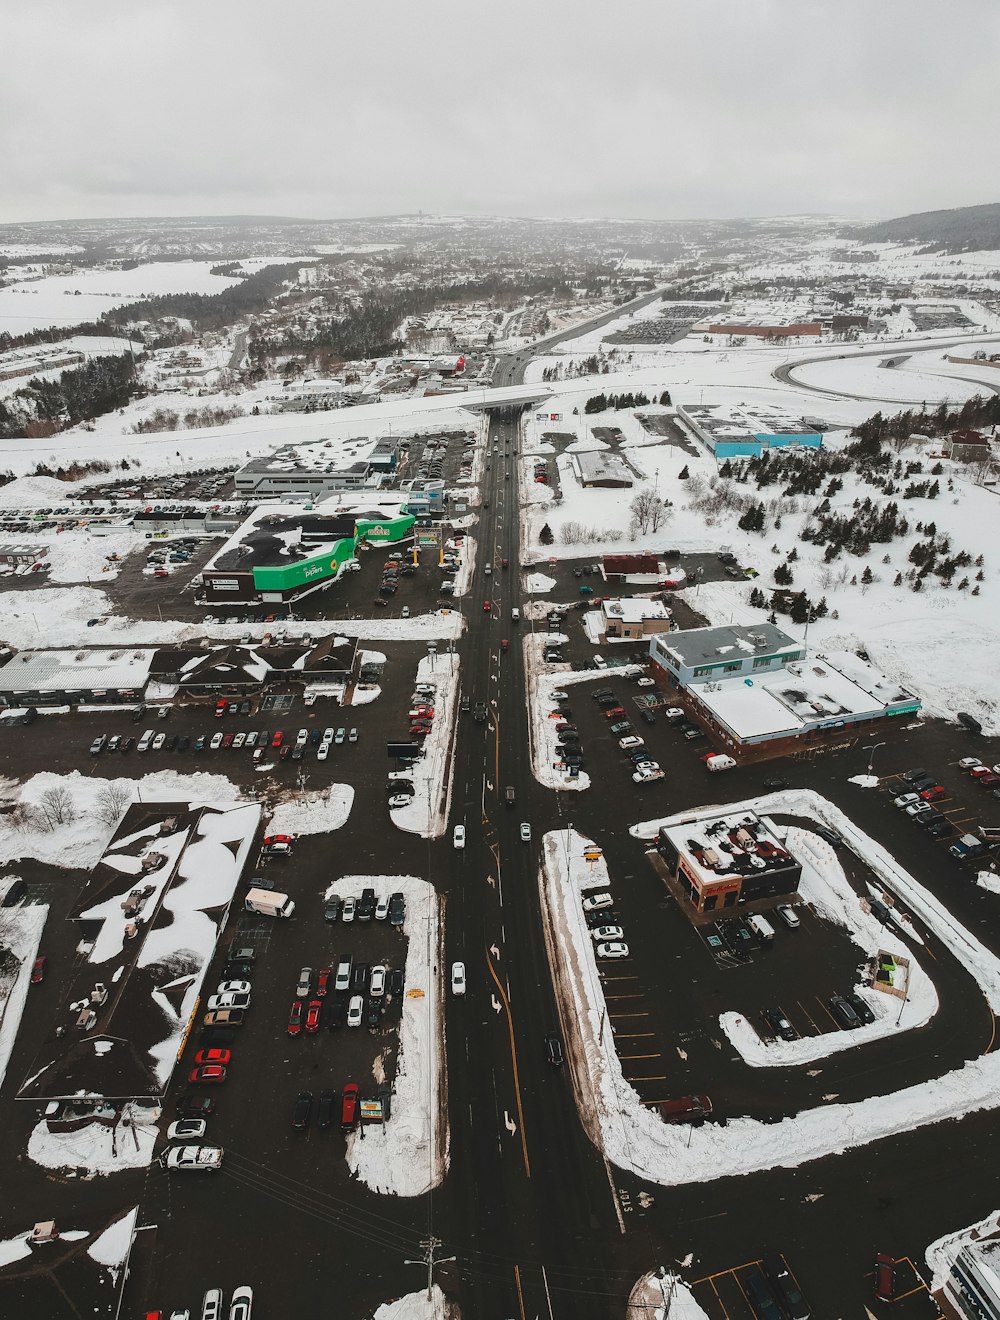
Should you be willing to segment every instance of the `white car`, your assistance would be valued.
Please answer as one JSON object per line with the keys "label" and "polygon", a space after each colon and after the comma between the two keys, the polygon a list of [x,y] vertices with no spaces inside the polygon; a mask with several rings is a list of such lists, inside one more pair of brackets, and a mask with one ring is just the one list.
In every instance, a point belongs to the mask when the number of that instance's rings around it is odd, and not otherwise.
{"label": "white car", "polygon": [[411,795],[405,794],[396,794],[389,798],[388,803],[390,809],[397,809],[409,805],[411,799]]}
{"label": "white car", "polygon": [[250,981],[238,980],[220,982],[217,987],[217,994],[221,995],[230,994],[243,994],[250,995],[252,988]]}
{"label": "white car", "polygon": [[665,777],[664,772],[659,766],[654,763],[648,763],[641,768],[635,771],[632,776],[633,782],[638,784],[654,782]]}
{"label": "white car", "polygon": [[618,941],[603,943],[598,944],[596,950],[598,958],[605,959],[616,959],[627,958],[629,955],[629,949],[626,943]]}
{"label": "white car", "polygon": [[210,997],[207,1002],[207,1011],[238,1008],[246,1009],[250,1007],[251,998],[250,994],[226,993],[220,993]]}
{"label": "white car", "polygon": [[162,733],[157,733],[152,742],[152,750],[159,750],[163,748],[166,740],[165,734],[161,732]]}
{"label": "white car", "polygon": [[464,849],[466,841],[466,830],[464,825],[455,825],[453,833],[453,846],[457,849]]}
{"label": "white car", "polygon": [[410,617],[410,610],[408,606],[402,606],[400,617],[405,619]]}
{"label": "white car", "polygon": [[308,998],[312,992],[313,978],[313,970],[308,967],[301,968],[296,990],[296,997],[302,999]]}
{"label": "white car", "polygon": [[569,693],[563,690],[557,690],[550,693],[550,699],[557,702],[569,700]]}
{"label": "white car", "polygon": [[613,906],[613,898],[609,892],[602,892],[585,897],[582,902],[583,911],[588,912],[608,908]]}
{"label": "white car", "polygon": [[451,990],[454,995],[461,996],[465,995],[466,987],[465,964],[459,961],[452,963],[451,972]]}
{"label": "white car", "polygon": [[332,728],[326,728],[323,733],[321,743],[327,744],[332,743],[335,735],[335,730]]}
{"label": "white car", "polygon": [[670,721],[674,721],[679,720],[685,717],[685,712],[682,708],[674,707],[669,707],[664,712],[665,718]]}
{"label": "white car", "polygon": [[253,1299],[253,1289],[247,1285],[243,1285],[234,1290],[230,1303],[229,1320],[251,1320]]}
{"label": "white car", "polygon": [[968,756],[959,760],[958,767],[964,770],[968,770],[972,768],[983,764],[980,758],[973,756]]}
{"label": "white car", "polygon": [[327,742],[321,742],[317,750],[316,756],[318,761],[325,761],[328,757],[331,744]]}
{"label": "white car", "polygon": [[530,822],[521,822],[519,831],[520,833],[520,838],[522,842],[530,842],[532,836]]}
{"label": "white car", "polygon": [[203,1119],[184,1119],[175,1121],[169,1125],[166,1135],[168,1140],[190,1140],[202,1138],[206,1134],[207,1122]]}
{"label": "white car", "polygon": [[239,749],[244,746],[246,739],[246,734],[243,732],[238,732],[234,737],[232,744],[233,749]]}
{"label": "white car", "polygon": [[246,734],[244,745],[247,749],[251,749],[256,746],[258,739],[258,731],[252,731]]}
{"label": "white car", "polygon": [[383,996],[385,992],[388,969],[383,965],[376,965],[371,968],[369,987],[369,994],[373,997],[379,997]]}
{"label": "white car", "polygon": [[643,688],[649,688],[655,686],[655,681],[648,677],[644,676],[637,680],[637,686]]}
{"label": "white car", "polygon": [[623,750],[627,750],[641,747],[645,745],[644,739],[635,735],[629,735],[619,739],[619,747]]}
{"label": "white car", "polygon": [[375,920],[380,921],[388,920],[390,900],[388,896],[382,895],[377,902],[375,912]]}
{"label": "white car", "polygon": [[341,914],[341,920],[344,922],[354,922],[357,902],[356,897],[350,896],[344,899]]}
{"label": "white car", "polygon": [[621,941],[624,936],[624,932],[621,927],[614,925],[595,927],[590,932],[593,938],[601,942],[612,941]]}
{"label": "white car", "polygon": [[894,798],[893,802],[896,807],[903,809],[921,801],[918,794],[914,793],[904,793]]}
{"label": "white car", "polygon": [[218,750],[221,746],[223,739],[223,734],[220,732],[213,735],[210,744],[210,750]]}
{"label": "white car", "polygon": [[204,1146],[177,1146],[167,1151],[163,1160],[164,1167],[171,1171],[218,1171],[221,1167],[224,1152],[220,1148]]}
{"label": "white car", "polygon": [[309,735],[307,729],[300,729],[297,734],[295,747],[304,747],[308,740]]}
{"label": "white car", "polygon": [[362,1022],[364,1001],[363,996],[359,995],[355,995],[350,998],[347,1019],[347,1023],[348,1027],[360,1027]]}

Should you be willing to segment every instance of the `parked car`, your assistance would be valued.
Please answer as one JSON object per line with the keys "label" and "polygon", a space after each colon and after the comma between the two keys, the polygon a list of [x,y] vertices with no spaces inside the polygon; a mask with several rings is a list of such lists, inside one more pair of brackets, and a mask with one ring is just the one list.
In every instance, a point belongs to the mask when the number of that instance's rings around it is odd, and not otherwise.
{"label": "parked car", "polygon": [[38,956],[33,963],[30,978],[31,984],[39,984],[44,981],[47,971],[47,960],[46,956]]}
{"label": "parked car", "polygon": [[363,1019],[364,999],[362,995],[355,995],[350,998],[348,1009],[347,1020],[348,1027],[360,1027]]}
{"label": "parked car", "polygon": [[613,900],[610,892],[603,892],[586,896],[582,899],[582,905],[584,912],[590,912],[602,909],[612,908],[613,904]]}
{"label": "parked car", "polygon": [[561,1066],[564,1061],[564,1053],[561,1038],[557,1035],[551,1034],[544,1037],[544,1049],[546,1061],[553,1067]]}
{"label": "parked car", "polygon": [[464,962],[456,961],[451,965],[451,991],[453,995],[460,996],[464,996],[466,989],[466,975]]}
{"label": "parked car", "polygon": [[853,991],[843,997],[854,1011],[861,1024],[867,1025],[875,1022],[875,1014],[865,999],[858,993]]}
{"label": "parked car", "polygon": [[783,1040],[790,1041],[797,1039],[797,1033],[780,1007],[767,1008],[763,1014],[765,1021],[770,1029]]}
{"label": "parked car", "polygon": [[837,1024],[842,1029],[853,1029],[861,1026],[861,1021],[851,1004],[843,996],[833,995],[828,1002],[829,1009]]}
{"label": "parked car", "polygon": [[295,1130],[304,1130],[308,1127],[311,1120],[313,1104],[313,1098],[311,1092],[303,1091],[297,1095],[293,1111],[292,1125]]}
{"label": "parked car", "polygon": [[624,931],[619,925],[602,925],[590,929],[591,936],[595,939],[603,941],[619,941],[623,939],[624,935]]}
{"label": "parked car", "polygon": [[626,943],[619,941],[600,943],[596,946],[596,954],[599,959],[616,959],[627,958],[629,955],[629,948]]}
{"label": "parked car", "polygon": [[304,1029],[307,1034],[314,1034],[318,1032],[320,1027],[322,1015],[323,1003],[321,999],[314,999],[308,1002],[305,1017]]}

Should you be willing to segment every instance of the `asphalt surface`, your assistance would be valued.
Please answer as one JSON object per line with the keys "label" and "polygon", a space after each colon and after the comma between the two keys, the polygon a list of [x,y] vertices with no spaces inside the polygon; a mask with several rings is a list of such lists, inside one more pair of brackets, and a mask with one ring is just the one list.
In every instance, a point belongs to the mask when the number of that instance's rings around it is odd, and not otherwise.
{"label": "asphalt surface", "polygon": [[[533,779],[528,758],[524,666],[511,607],[524,609],[518,569],[517,474],[512,425],[496,419],[492,427],[475,577],[465,603],[469,626],[460,645],[463,694],[490,707],[486,724],[459,716],[449,834],[429,843],[391,828],[385,806],[385,741],[402,731],[420,645],[392,643],[380,701],[351,711],[301,707],[226,721],[225,728],[357,726],[361,739],[326,762],[279,763],[272,783],[290,790],[301,767],[309,788],[349,781],[358,795],[344,829],[300,844],[286,872],[302,918],[259,934],[259,993],[209,1135],[228,1150],[219,1179],[169,1179],[158,1168],[85,1183],[45,1172],[22,1158],[36,1109],[11,1101],[59,1002],[59,966],[73,962],[76,934],[62,919],[84,877],[23,861],[16,868],[52,907],[44,941],[54,975],[30,997],[3,1091],[0,1143],[8,1205],[0,1237],[42,1218],[139,1204],[143,1224],[120,1314],[198,1305],[205,1287],[253,1284],[260,1317],[336,1311],[357,1318],[424,1282],[421,1242],[439,1238],[437,1279],[467,1315],[492,1319],[619,1317],[640,1273],[690,1258],[683,1271],[712,1320],[750,1320],[740,1276],[767,1249],[782,1250],[819,1318],[887,1313],[870,1299],[873,1252],[919,1262],[929,1240],[987,1215],[1000,1201],[993,1113],[919,1130],[793,1169],[676,1188],[653,1187],[609,1166],[583,1133],[567,1072],[546,1064],[542,1039],[560,1026],[540,923],[537,870],[543,832],[572,823],[604,848],[633,956],[604,977],[620,1056],[626,1052],[626,1012],[647,1015],[649,1069],[626,1058],[642,1098],[653,1101],[700,1090],[713,1095],[719,1121],[746,1112],[771,1122],[834,1093],[845,1100],[918,1083],[996,1047],[993,1018],[971,979],[929,936],[926,957],[942,1006],[928,1027],[774,1077],[744,1067],[719,1040],[718,1013],[729,1007],[752,1015],[780,1003],[802,1035],[831,1029],[821,1005],[850,982],[860,954],[811,914],[743,968],[722,967],[678,908],[626,826],[635,821],[713,800],[754,794],[772,773],[829,796],[941,898],[989,948],[1000,949],[998,901],[891,804],[900,771],[921,764],[940,777],[957,830],[1000,821],[999,804],[960,773],[955,763],[971,750],[993,762],[1000,749],[943,722],[923,721],[878,736],[879,791],[848,783],[868,765],[867,740],[849,740],[815,758],[739,768],[719,782],[698,761],[705,743],[686,744],[665,721],[637,726],[669,773],[661,785],[634,787],[600,712],[583,690],[571,700],[594,785],[586,794],[551,793]],[[342,949],[400,966],[404,950],[395,931],[324,926],[321,895],[330,880],[345,874],[415,874],[431,880],[444,899],[446,962],[465,961],[469,991],[446,1002],[450,1168],[440,1188],[414,1201],[380,1197],[349,1178],[339,1132],[291,1132],[294,1094],[362,1079],[378,1051],[393,1065],[393,1010],[374,1037],[333,1032],[289,1042],[284,1024],[299,967],[321,967]],[[86,757],[95,732],[136,732],[126,716],[103,713],[44,719],[7,737],[3,759],[20,777],[44,768],[107,774],[107,758]],[[264,794],[246,753],[190,754],[147,758],[143,768],[215,769]],[[171,733],[215,731],[207,709],[186,709],[166,722]],[[430,562],[392,601],[421,605],[435,590]],[[914,1273],[913,1295],[893,1309],[901,1317],[933,1314]],[[379,564],[366,561],[357,582],[357,609],[371,599]],[[844,855],[848,872],[860,887],[867,875],[864,859]],[[227,931],[225,944],[255,941],[242,921]],[[579,584],[567,571],[556,594],[571,599]],[[608,676],[629,704],[636,690],[621,676]],[[467,826],[467,847],[452,847],[451,825]],[[524,372],[521,357],[502,364],[512,380]],[[573,629],[569,656],[588,653]],[[181,1068],[167,1105],[186,1089]]]}

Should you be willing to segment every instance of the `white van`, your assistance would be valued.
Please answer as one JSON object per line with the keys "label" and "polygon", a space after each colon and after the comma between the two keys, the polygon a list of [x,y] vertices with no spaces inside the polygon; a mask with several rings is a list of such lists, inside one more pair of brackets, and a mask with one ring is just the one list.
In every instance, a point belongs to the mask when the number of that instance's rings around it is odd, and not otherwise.
{"label": "white van", "polygon": [[705,765],[709,771],[716,772],[735,768],[736,762],[732,757],[724,754],[710,754],[705,759]]}
{"label": "white van", "polygon": [[765,943],[772,941],[774,937],[774,929],[764,917],[757,914],[752,914],[746,918],[746,923],[758,938]]}
{"label": "white van", "polygon": [[153,730],[146,730],[141,736],[137,744],[136,751],[143,752],[147,751],[155,735]]}
{"label": "white van", "polygon": [[517,623],[520,619],[520,612],[519,608],[515,607],[511,609],[511,621]]}

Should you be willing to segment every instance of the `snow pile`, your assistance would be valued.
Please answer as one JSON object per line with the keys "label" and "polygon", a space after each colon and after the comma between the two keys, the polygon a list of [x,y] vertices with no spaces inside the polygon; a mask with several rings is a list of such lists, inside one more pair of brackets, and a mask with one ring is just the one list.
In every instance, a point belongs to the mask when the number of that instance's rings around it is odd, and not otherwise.
{"label": "snow pile", "polygon": [[541,594],[549,592],[557,585],[556,580],[542,573],[530,573],[525,576],[525,591],[529,594]]}
{"label": "snow pile", "polygon": [[274,834],[307,835],[337,830],[345,824],[350,814],[355,794],[353,787],[342,784],[333,784],[326,790],[314,792],[297,792],[292,799],[277,806],[268,823],[267,833]]}
{"label": "snow pile", "polygon": [[2,1085],[22,1016],[30,984],[31,968],[36,957],[48,911],[48,906],[32,904],[3,913],[3,944],[20,963],[15,977],[0,976],[0,1087]]}
{"label": "snow pile", "polygon": [[437,690],[431,702],[434,710],[431,732],[423,741],[423,757],[399,776],[413,783],[414,791],[406,806],[390,809],[391,820],[401,830],[428,838],[440,838],[447,828],[454,763],[455,711],[459,685],[460,660],[456,653],[423,657],[418,664],[416,682],[432,684]]}
{"label": "snow pile", "polygon": [[471,585],[474,572],[477,554],[477,542],[475,537],[467,534],[464,538],[460,551],[460,564],[457,572],[453,580],[454,586],[453,597],[458,598],[467,594]]}
{"label": "snow pile", "polygon": [[50,1132],[44,1119],[33,1128],[29,1138],[27,1151],[29,1159],[45,1168],[74,1170],[84,1176],[107,1175],[129,1169],[145,1167],[151,1163],[158,1132],[159,1109],[127,1104],[121,1110],[121,1118],[113,1127],[94,1121],[75,1131],[63,1132]]}
{"label": "snow pile", "polygon": [[[931,1124],[1000,1105],[1000,1056],[991,1053],[947,1074],[892,1093],[852,1103],[821,1106],[771,1124],[740,1118],[695,1129],[666,1125],[644,1105],[624,1077],[612,1040],[600,1030],[605,1005],[590,937],[578,897],[586,871],[582,856],[586,841],[572,830],[546,834],[540,884],[551,968],[569,1048],[580,1115],[589,1136],[613,1163],[653,1182],[674,1185],[791,1166]],[[1000,1011],[1000,961],[884,850],[835,806],[809,790],[783,792],[729,806],[727,810],[774,811],[812,819],[836,829],[890,890],[928,927],[975,978],[993,1013]],[[633,836],[651,841],[659,827],[718,814],[718,805],[699,811],[633,826]],[[604,861],[598,862],[588,883],[595,883]]]}
{"label": "snow pile", "polygon": [[707,1314],[695,1300],[689,1288],[678,1275],[662,1269],[656,1273],[643,1275],[630,1292],[626,1313],[626,1320],[702,1320],[708,1320]]}
{"label": "snow pile", "polygon": [[995,1241],[1000,1231],[1000,1211],[996,1211],[976,1223],[941,1237],[930,1244],[925,1252],[925,1259],[932,1276],[930,1286],[931,1292],[939,1292],[944,1286],[950,1274],[951,1267],[962,1247],[988,1239]]}
{"label": "snow pile", "polygon": [[461,1314],[457,1305],[446,1298],[438,1285],[433,1283],[429,1299],[425,1288],[413,1293],[407,1294],[393,1301],[382,1304],[374,1314],[373,1320],[458,1320]]}
{"label": "snow pile", "polygon": [[365,887],[374,887],[377,899],[398,891],[404,893],[406,908],[403,930],[407,943],[402,1012],[391,1118],[381,1126],[365,1125],[363,1137],[358,1130],[348,1140],[346,1159],[353,1173],[374,1191],[401,1196],[419,1196],[441,1183],[449,1165],[443,1003],[444,925],[437,894],[430,883],[411,876],[349,876],[335,881],[324,895],[359,896]]}

